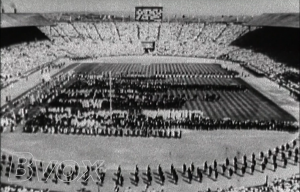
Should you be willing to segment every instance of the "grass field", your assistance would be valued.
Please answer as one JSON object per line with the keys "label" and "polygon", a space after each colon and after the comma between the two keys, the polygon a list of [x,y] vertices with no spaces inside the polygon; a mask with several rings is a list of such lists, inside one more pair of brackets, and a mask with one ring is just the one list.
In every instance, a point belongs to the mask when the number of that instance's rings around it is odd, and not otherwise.
{"label": "grass field", "polygon": [[[265,97],[241,79],[237,78],[221,78],[185,77],[183,78],[174,78],[177,80],[182,81],[188,84],[196,84],[201,85],[205,84],[222,85],[243,85],[250,89],[246,92],[201,91],[192,89],[187,89],[183,90],[179,89],[165,91],[171,93],[175,96],[178,95],[185,94],[189,99],[181,109],[194,110],[202,110],[205,116],[216,119],[229,118],[237,120],[269,120],[292,121],[296,120],[288,113],[279,107],[273,102]],[[192,63],[184,64],[180,63],[170,64],[160,64],[158,63],[145,65],[137,64],[130,64],[126,63],[124,64],[116,63],[112,64],[104,63],[91,63],[87,64],[84,64],[76,68],[75,73],[86,73],[99,75],[106,72],[111,71],[113,77],[121,73],[130,74],[143,74],[147,76],[164,73],[166,74],[171,73],[182,74],[214,74],[227,75],[232,72],[227,71],[217,64],[202,64]],[[207,102],[202,99],[206,93],[214,93],[221,96],[221,100],[216,102]],[[194,95],[197,95],[197,98],[193,99]]]}

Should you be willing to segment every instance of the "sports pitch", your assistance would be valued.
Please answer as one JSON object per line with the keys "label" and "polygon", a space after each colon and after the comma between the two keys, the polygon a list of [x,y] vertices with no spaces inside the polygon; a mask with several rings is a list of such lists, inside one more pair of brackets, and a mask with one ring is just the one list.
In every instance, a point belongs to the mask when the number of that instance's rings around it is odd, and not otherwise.
{"label": "sports pitch", "polygon": [[[139,185],[135,186],[130,182],[131,174],[134,170],[135,165],[138,164],[143,173],[146,169],[147,165],[150,165],[153,171],[157,171],[158,164],[161,164],[164,171],[169,172],[171,163],[173,163],[176,168],[181,169],[183,162],[188,165],[192,162],[197,166],[203,167],[203,163],[206,161],[210,164],[215,159],[222,164],[227,156],[230,160],[235,156],[240,157],[244,154],[250,156],[253,152],[257,154],[261,151],[266,151],[291,141],[297,137],[298,133],[252,130],[215,130],[211,131],[183,130],[182,139],[145,138],[135,137],[116,137],[57,135],[36,134],[12,133],[2,134],[1,139],[1,146],[6,153],[21,152],[29,152],[37,159],[47,162],[51,160],[74,160],[78,162],[89,159],[92,163],[97,160],[103,160],[107,171],[107,177],[100,191],[112,191],[114,184],[113,177],[119,164],[121,165],[125,179],[125,183],[123,189],[130,187],[135,191],[141,191],[146,185],[141,181]],[[212,118],[218,118],[229,117],[233,119],[243,120],[250,119],[262,119],[269,120],[273,119],[282,120],[294,120],[294,117],[287,112],[283,110],[272,101],[261,94],[241,79],[224,79],[224,81],[230,81],[237,84],[244,84],[249,87],[249,91],[244,93],[220,93],[222,99],[219,103],[203,102],[199,99],[194,101],[187,102],[183,107],[185,109],[202,109],[205,115]],[[253,175],[247,174],[244,176],[235,175],[230,179],[224,176],[220,176],[217,182],[205,176],[202,184],[194,180],[192,184],[185,183],[185,178],[180,176],[179,184],[175,185],[167,179],[166,183],[163,187],[157,182],[152,182],[154,183],[150,188],[160,189],[165,188],[165,191],[194,191],[207,189],[209,187],[216,190],[217,187],[242,186],[250,186],[263,184],[266,174],[271,178],[288,175],[298,172],[296,165],[289,165],[286,169],[280,168],[276,173],[268,169],[263,173],[257,172]],[[55,184],[51,182],[47,183],[31,182],[24,182],[25,186],[39,187],[68,191],[77,191],[83,186],[79,183],[74,185],[67,185],[63,183]],[[106,61],[101,64],[82,64],[74,70],[77,72],[84,71],[92,71],[97,74],[97,69],[101,67]],[[95,184],[90,183],[89,185],[84,187],[91,191],[97,191],[98,189]],[[201,95],[201,92],[186,91],[186,95],[191,96],[196,93]],[[168,58],[166,62],[169,63],[173,61]],[[162,62],[164,59],[159,59],[156,63]],[[181,62],[188,61],[185,57]],[[213,83],[217,80],[208,79]],[[126,63],[131,62],[128,59]],[[98,70],[100,74],[102,70]]]}

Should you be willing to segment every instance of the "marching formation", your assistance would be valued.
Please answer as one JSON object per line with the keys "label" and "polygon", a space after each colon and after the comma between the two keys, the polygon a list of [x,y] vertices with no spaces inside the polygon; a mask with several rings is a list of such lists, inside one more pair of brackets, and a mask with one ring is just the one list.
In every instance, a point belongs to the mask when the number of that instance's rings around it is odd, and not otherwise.
{"label": "marching formation", "polygon": [[[18,123],[23,117],[26,121],[23,131],[29,133],[34,133],[38,132],[54,134],[98,135],[109,136],[133,136],[150,137],[181,138],[181,129],[205,130],[226,129],[255,129],[266,130],[293,131],[297,130],[297,126],[294,126],[291,122],[250,120],[242,121],[228,119],[213,119],[205,117],[202,113],[198,113],[193,111],[180,112],[182,105],[189,99],[183,94],[179,97],[170,94],[170,90],[175,89],[192,89],[191,88],[179,85],[174,82],[163,82],[167,79],[128,79],[116,78],[112,79],[100,76],[79,74],[80,75],[73,75],[69,80],[64,82],[65,86],[59,83],[51,85],[47,94],[39,93],[35,99],[30,101],[31,107],[39,106],[41,112],[28,119],[27,109],[20,118],[18,114]],[[215,86],[210,86],[210,89],[221,89],[232,92],[247,91],[246,87],[239,85],[219,85]],[[221,96],[214,94],[206,94],[202,101],[218,101]],[[198,87],[193,87],[193,89],[206,90]],[[162,113],[167,112],[167,116]],[[113,108],[112,112],[109,108]]]}
{"label": "marching formation", "polygon": [[[269,150],[266,152],[261,151],[259,154],[252,153],[249,157],[245,153],[241,158],[236,156],[231,160],[227,158],[222,162],[217,162],[217,160],[210,162],[205,161],[202,166],[196,165],[192,162],[188,165],[184,163],[181,168],[175,167],[172,163],[169,168],[167,167],[163,167],[159,164],[156,170],[149,165],[146,167],[145,172],[136,164],[133,173],[129,173],[130,181],[136,186],[140,185],[140,180],[143,180],[146,185],[146,189],[149,188],[154,180],[164,187],[167,178],[172,179],[168,181],[176,185],[182,180],[186,181],[190,184],[197,182],[201,183],[207,178],[217,181],[220,174],[229,179],[235,175],[241,177],[247,174],[253,175],[256,172],[264,173],[266,169],[270,169],[276,171],[278,167],[285,168],[290,164],[293,166],[297,166],[299,162],[299,149],[296,145],[300,142],[294,139],[293,141]],[[23,157],[16,161],[16,157],[2,152],[0,170],[1,176],[11,177],[12,176],[19,180],[26,178],[30,181],[33,182],[40,179],[46,183],[48,182],[52,182],[56,184],[61,182],[70,185],[74,181],[80,181],[83,186],[93,185],[95,184],[101,186],[105,184],[107,172],[104,165],[83,166],[79,167],[78,165],[73,166],[62,163],[58,164],[53,162],[45,162],[37,160],[27,159]],[[124,185],[124,177],[128,177],[128,169],[123,173],[121,165],[120,164],[113,175],[113,179],[115,182],[114,192],[118,192]],[[92,179],[94,175],[98,178],[96,180]],[[24,166],[26,161],[29,166]]]}

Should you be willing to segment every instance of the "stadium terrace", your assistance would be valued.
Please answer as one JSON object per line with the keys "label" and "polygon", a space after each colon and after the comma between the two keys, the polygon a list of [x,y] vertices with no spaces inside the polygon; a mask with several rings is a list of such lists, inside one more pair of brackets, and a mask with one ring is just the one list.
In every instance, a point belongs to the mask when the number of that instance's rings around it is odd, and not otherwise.
{"label": "stadium terrace", "polygon": [[[294,42],[299,42],[299,14],[264,14],[256,17],[238,16],[164,17],[164,8],[160,6],[150,7],[137,6],[134,17],[91,13],[63,13],[33,14],[13,13],[2,13],[1,42],[1,168],[1,192],[34,191],[127,191],[202,191],[243,192],[266,191],[299,191],[300,186],[299,167],[299,98],[300,92],[299,69],[299,46]],[[63,162],[66,158],[78,163],[87,158],[93,161],[98,159],[105,160],[102,165],[78,165],[62,163],[58,166],[50,162],[53,158]],[[17,152],[32,153],[30,157]]]}

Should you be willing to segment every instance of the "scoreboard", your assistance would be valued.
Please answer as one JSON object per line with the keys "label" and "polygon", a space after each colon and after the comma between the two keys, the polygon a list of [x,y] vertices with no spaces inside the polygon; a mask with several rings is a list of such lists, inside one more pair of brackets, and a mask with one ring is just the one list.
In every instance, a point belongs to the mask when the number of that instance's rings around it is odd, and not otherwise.
{"label": "scoreboard", "polygon": [[153,21],[158,21],[158,22],[162,21],[163,11],[163,7],[136,7],[135,10],[135,21],[148,21],[146,22]]}
{"label": "scoreboard", "polygon": [[147,41],[143,41],[142,44],[143,47],[147,49],[154,49],[155,43],[156,42]]}

